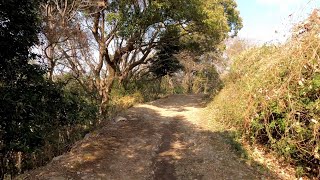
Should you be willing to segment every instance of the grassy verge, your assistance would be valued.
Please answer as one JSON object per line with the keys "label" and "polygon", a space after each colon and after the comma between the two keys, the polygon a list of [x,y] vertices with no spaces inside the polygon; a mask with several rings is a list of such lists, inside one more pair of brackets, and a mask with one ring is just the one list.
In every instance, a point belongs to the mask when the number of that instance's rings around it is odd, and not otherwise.
{"label": "grassy verge", "polygon": [[247,141],[251,144],[260,144],[276,153],[287,161],[295,165],[297,170],[297,176],[319,177],[320,171],[320,159],[319,155],[320,141],[320,73],[320,41],[315,30],[292,39],[283,45],[277,46],[265,46],[251,49],[238,56],[235,60],[230,74],[224,78],[225,87],[222,90],[213,100],[209,106],[211,123],[220,122],[230,127],[234,127],[241,135]]}

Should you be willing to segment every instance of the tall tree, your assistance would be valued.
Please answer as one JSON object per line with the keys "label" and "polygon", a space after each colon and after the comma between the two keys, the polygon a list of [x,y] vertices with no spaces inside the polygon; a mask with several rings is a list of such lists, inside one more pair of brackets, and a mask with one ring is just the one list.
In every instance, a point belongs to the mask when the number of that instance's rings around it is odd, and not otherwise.
{"label": "tall tree", "polygon": [[[84,24],[79,26],[82,32],[81,38],[73,40],[68,39],[64,44],[59,43],[61,54],[67,63],[66,66],[72,71],[74,75],[84,87],[90,87],[89,90],[98,94],[98,101],[100,105],[100,113],[105,114],[110,92],[114,80],[118,78],[120,82],[128,78],[131,73],[136,70],[142,65],[148,63],[160,48],[162,40],[161,35],[169,28],[174,28],[179,30],[176,38],[181,42],[183,48],[188,48],[201,52],[211,49],[215,49],[228,35],[228,33],[236,34],[242,25],[234,0],[169,0],[165,1],[161,0],[100,0],[98,1],[81,1],[78,11],[77,18]],[[82,79],[77,77],[86,77],[86,82]]]}
{"label": "tall tree", "polygon": [[160,35],[169,28],[175,27],[181,29],[180,33],[177,36],[188,46],[192,45],[197,47],[202,50],[208,47],[215,47],[227,37],[228,32],[232,31],[236,34],[241,26],[241,21],[235,8],[237,4],[232,0],[208,0],[204,1],[196,0],[171,0],[167,1],[131,0],[125,0],[121,1],[105,1],[105,6],[98,8],[87,17],[92,20],[92,33],[99,47],[99,65],[96,72],[100,77],[101,70],[105,67],[107,78],[100,79],[101,111],[103,113],[103,109],[106,104],[115,77],[118,76],[121,82],[132,70],[149,61],[155,47],[159,46],[161,40]]}
{"label": "tall tree", "polygon": [[41,26],[42,28],[41,34],[40,36],[43,42],[44,43],[40,46],[43,51],[43,55],[45,62],[48,66],[48,79],[53,80],[54,71],[60,60],[66,57],[59,55],[59,48],[63,44],[67,42],[76,38],[81,35],[79,19],[77,19],[77,14],[83,4],[81,0],[68,0],[64,1],[58,0],[46,0],[41,3],[40,7],[42,18]]}
{"label": "tall tree", "polygon": [[181,49],[179,39],[179,29],[173,28],[175,29],[168,28],[160,37],[160,43],[156,48],[157,52],[155,57],[152,60],[148,68],[148,73],[150,72],[156,78],[160,78],[166,75],[172,75],[176,72],[183,69],[182,65],[177,58],[176,55],[179,51]]}

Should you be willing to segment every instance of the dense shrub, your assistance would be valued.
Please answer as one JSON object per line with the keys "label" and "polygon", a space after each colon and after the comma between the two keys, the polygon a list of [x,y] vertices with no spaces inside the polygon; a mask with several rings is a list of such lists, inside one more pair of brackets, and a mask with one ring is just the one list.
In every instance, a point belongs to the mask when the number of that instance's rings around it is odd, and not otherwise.
{"label": "dense shrub", "polygon": [[82,131],[87,122],[95,118],[96,110],[95,106],[77,91],[71,90],[63,90],[63,87],[44,78],[45,69],[34,63],[37,55],[33,54],[30,49],[37,44],[38,40],[39,20],[37,11],[39,1],[35,0],[2,0],[0,3],[0,89],[0,179],[2,179],[7,175],[13,176],[35,166],[42,165],[56,155],[64,152]]}
{"label": "dense shrub", "polygon": [[221,81],[220,76],[215,67],[213,66],[209,66],[195,73],[192,84],[192,92],[195,93],[207,93],[214,94],[220,91],[223,86],[223,82]]}
{"label": "dense shrub", "polygon": [[35,166],[42,165],[55,156],[67,150],[74,141],[79,139],[85,132],[84,130],[88,129],[96,117],[97,108],[92,104],[88,102],[76,92],[72,91],[63,91],[55,84],[44,81],[42,83],[28,86],[24,85],[23,88],[13,86],[1,88],[0,113],[1,122],[0,126],[1,144],[1,168],[4,173],[9,173],[13,175]]}
{"label": "dense shrub", "polygon": [[252,142],[260,143],[277,152],[291,162],[295,163],[300,170],[300,176],[304,173],[315,176],[319,176],[320,172],[320,159],[319,155],[320,141],[320,113],[319,109],[320,85],[320,49],[319,44],[320,40],[317,31],[313,31],[291,39],[287,44],[277,46],[267,45],[257,48],[253,48],[239,55],[235,60],[230,74],[225,79],[225,87],[214,99],[210,106],[213,118],[222,121],[236,127]]}

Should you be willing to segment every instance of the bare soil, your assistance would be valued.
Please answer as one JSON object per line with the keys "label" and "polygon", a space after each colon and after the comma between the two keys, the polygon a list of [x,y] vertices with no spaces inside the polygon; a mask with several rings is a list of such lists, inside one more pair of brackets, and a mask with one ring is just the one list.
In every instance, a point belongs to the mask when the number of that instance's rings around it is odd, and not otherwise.
{"label": "bare soil", "polygon": [[60,180],[74,179],[97,180],[101,179],[124,180],[138,180],[142,179],[171,180],[181,179],[186,180],[245,179],[272,179],[272,176],[263,174],[256,169],[248,165],[237,156],[232,149],[226,142],[221,132],[217,131],[207,130],[199,125],[201,121],[199,114],[206,105],[203,95],[175,95],[145,104],[138,104],[119,115],[128,119],[114,123],[108,123],[100,129],[88,135],[82,140],[75,144],[71,151],[61,156],[57,157],[46,166],[36,169],[18,177],[18,179],[37,179]]}

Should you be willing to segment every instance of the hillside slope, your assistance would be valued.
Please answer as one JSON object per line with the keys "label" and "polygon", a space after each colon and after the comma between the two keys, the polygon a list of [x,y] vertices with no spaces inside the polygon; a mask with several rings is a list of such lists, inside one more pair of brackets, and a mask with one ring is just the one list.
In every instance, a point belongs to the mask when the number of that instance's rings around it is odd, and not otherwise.
{"label": "hillside slope", "polygon": [[266,45],[261,47],[253,48],[236,57],[230,74],[225,79],[225,87],[213,100],[208,109],[212,123],[219,121],[234,127],[251,143],[256,143],[276,152],[288,162],[295,164],[298,178],[300,176],[307,175],[311,178],[320,178],[320,157],[319,153],[320,145],[320,52],[318,29],[314,30],[293,38],[284,45]]}

